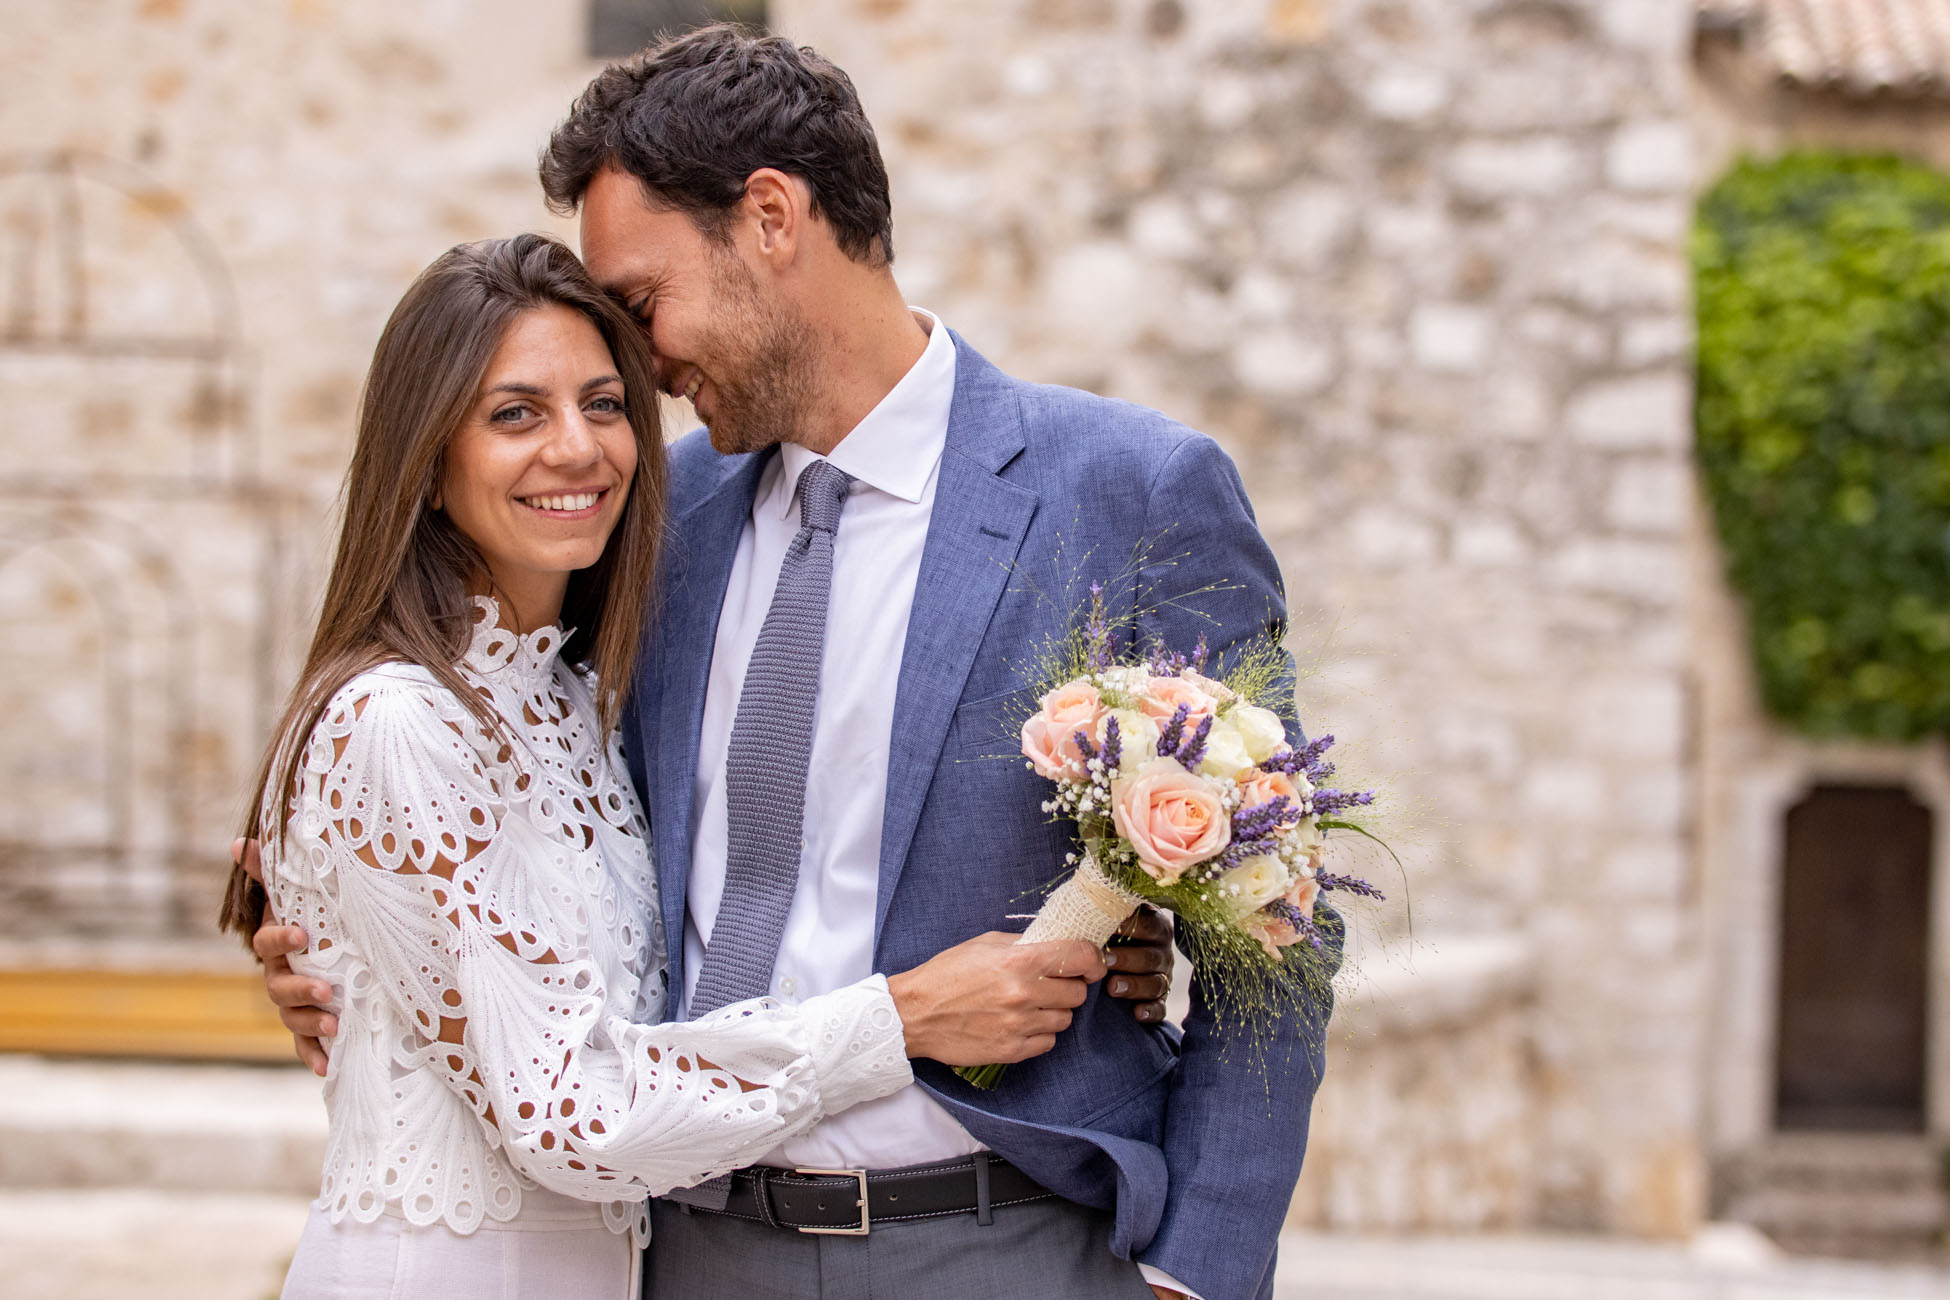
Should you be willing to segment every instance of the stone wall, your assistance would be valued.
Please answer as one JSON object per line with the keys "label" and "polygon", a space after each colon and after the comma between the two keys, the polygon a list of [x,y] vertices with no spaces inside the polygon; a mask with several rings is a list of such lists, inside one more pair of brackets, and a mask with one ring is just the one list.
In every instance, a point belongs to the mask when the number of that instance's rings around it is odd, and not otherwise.
{"label": "stone wall", "polygon": [[515,0],[418,4],[145,0],[20,0],[0,20],[7,95],[0,97],[0,370],[14,399],[0,478],[0,600],[5,602],[0,705],[0,935],[208,936],[216,887],[270,713],[303,646],[364,363],[386,313],[417,269],[454,242],[545,224],[532,170],[536,148],[589,73],[576,4],[551,13]]}
{"label": "stone wall", "polygon": [[[1361,770],[1391,787],[1422,954],[1481,943],[1525,953],[1526,991],[1471,1005],[1483,1023],[1422,1015],[1413,979],[1351,1018],[1321,1105],[1320,1157],[1301,1208],[1321,1222],[1400,1222],[1407,1187],[1425,1225],[1529,1221],[1653,1233],[1683,1230],[1699,1215],[1700,946],[1692,856],[1683,540],[1693,508],[1687,462],[1688,6],[1672,0],[776,0],[774,24],[834,56],[857,80],[893,170],[902,285],[1006,368],[1151,404],[1216,435],[1236,456],[1288,576],[1309,715],[1347,738]],[[84,465],[21,433],[0,475],[0,502],[23,513],[0,564],[8,615],[31,608],[47,630],[12,634],[8,658],[59,696],[13,699],[0,751],[66,753],[78,776],[6,805],[22,836],[98,817],[110,737],[136,726],[158,779],[193,763],[193,802],[179,825],[101,836],[105,880],[147,851],[193,858],[227,839],[269,702],[287,677],[316,579],[360,373],[384,315],[413,272],[453,241],[548,225],[532,181],[534,151],[593,66],[582,57],[583,7],[572,1],[16,0],[0,24],[9,91],[0,102],[0,182],[51,172],[95,177],[117,221],[73,223],[43,191],[4,211],[0,365],[32,386],[48,430],[101,447]],[[109,608],[82,560],[48,551],[53,520],[116,554],[158,594]],[[90,668],[129,627],[160,617],[155,669]],[[1401,910],[1365,921],[1373,971],[1400,963]],[[1390,1116],[1461,1116],[1448,1146]],[[159,349],[189,369],[154,387],[143,359]],[[146,254],[161,222],[190,270]],[[1451,1074],[1436,1112],[1423,1105],[1430,1068]],[[1482,1073],[1496,1098],[1478,1110],[1467,1083]],[[143,348],[111,347],[131,323]]]}

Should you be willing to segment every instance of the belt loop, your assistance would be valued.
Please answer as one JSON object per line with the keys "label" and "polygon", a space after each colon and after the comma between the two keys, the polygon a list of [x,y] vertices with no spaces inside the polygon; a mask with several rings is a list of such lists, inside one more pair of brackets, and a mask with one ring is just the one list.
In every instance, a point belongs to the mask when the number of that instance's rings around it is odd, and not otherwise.
{"label": "belt loop", "polygon": [[977,1222],[979,1226],[992,1226],[993,1220],[990,1192],[990,1152],[978,1151],[972,1156],[975,1181]]}
{"label": "belt loop", "polygon": [[772,1171],[771,1167],[759,1164],[751,1170],[759,1213],[766,1226],[776,1228],[781,1226],[770,1196],[770,1179]]}

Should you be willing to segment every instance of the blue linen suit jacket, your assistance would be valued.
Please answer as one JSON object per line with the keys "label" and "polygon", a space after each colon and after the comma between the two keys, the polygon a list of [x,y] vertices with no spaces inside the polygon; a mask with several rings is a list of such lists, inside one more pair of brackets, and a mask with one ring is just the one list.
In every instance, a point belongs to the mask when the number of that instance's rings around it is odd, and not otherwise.
{"label": "blue linen suit jacket", "polygon": [[[1101,580],[1129,614],[1136,590],[1185,601],[1138,614],[1141,635],[1187,651],[1203,632],[1216,650],[1255,634],[1284,632],[1285,603],[1276,561],[1257,529],[1236,468],[1212,440],[1145,408],[1007,377],[956,336],[957,370],[950,420],[896,692],[875,924],[874,970],[897,973],[1033,907],[1072,844],[1041,810],[1049,785],[1024,768],[1012,730],[1029,708],[1029,660],[1069,626],[1088,583]],[[1185,1029],[1143,1025],[1097,987],[1051,1053],[1011,1067],[994,1091],[977,1091],[934,1061],[916,1061],[917,1081],[978,1139],[1061,1196],[1114,1214],[1113,1250],[1166,1271],[1210,1300],[1271,1296],[1276,1239],[1301,1165],[1330,1006],[1314,1005],[1278,1024],[1260,1065],[1216,1026],[1195,980]],[[723,595],[767,454],[719,456],[699,430],[671,447],[670,522],[655,604],[624,724],[626,752],[652,827],[674,990],[680,990],[695,781],[707,677]],[[1131,566],[1149,542],[1149,559],[1131,581]]]}

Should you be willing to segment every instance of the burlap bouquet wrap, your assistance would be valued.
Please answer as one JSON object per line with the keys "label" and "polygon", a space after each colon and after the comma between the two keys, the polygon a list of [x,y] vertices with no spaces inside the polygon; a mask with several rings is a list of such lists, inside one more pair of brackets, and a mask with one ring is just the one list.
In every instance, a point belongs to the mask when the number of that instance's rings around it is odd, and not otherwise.
{"label": "burlap bouquet wrap", "polygon": [[1142,903],[1142,899],[1111,879],[1087,849],[1073,875],[1052,893],[1017,943],[1022,944],[1078,939],[1101,948]]}

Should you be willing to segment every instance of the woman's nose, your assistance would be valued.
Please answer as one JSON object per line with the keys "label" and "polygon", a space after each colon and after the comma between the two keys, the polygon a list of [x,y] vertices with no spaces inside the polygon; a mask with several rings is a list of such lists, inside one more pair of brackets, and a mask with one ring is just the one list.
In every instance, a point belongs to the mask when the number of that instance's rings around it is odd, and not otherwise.
{"label": "woman's nose", "polygon": [[544,459],[552,466],[571,468],[589,465],[600,459],[601,451],[599,440],[580,408],[567,411],[555,423],[544,449]]}

